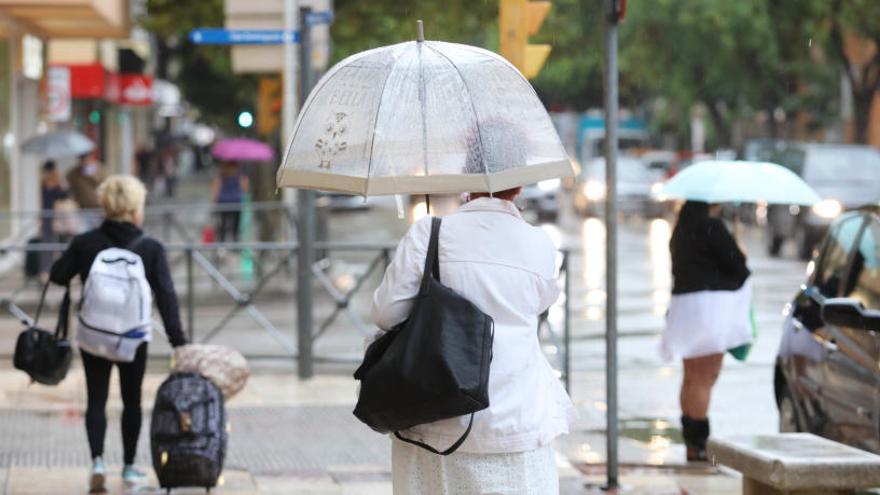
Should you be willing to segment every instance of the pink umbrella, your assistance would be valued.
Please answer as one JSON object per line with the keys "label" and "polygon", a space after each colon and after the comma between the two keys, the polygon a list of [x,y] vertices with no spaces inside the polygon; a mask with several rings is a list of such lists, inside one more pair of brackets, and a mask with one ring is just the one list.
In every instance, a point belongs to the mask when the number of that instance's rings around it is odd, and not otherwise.
{"label": "pink umbrella", "polygon": [[244,138],[226,138],[216,142],[211,151],[212,155],[218,159],[224,161],[272,161],[274,158],[274,151],[266,144],[256,140]]}

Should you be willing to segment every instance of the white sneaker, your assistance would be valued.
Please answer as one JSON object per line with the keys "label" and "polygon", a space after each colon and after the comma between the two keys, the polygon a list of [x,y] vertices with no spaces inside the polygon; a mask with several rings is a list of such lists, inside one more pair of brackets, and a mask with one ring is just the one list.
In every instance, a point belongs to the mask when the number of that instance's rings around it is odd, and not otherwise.
{"label": "white sneaker", "polygon": [[148,477],[146,473],[140,470],[133,465],[125,465],[122,472],[122,478],[125,484],[129,486],[138,484],[142,483],[146,481]]}

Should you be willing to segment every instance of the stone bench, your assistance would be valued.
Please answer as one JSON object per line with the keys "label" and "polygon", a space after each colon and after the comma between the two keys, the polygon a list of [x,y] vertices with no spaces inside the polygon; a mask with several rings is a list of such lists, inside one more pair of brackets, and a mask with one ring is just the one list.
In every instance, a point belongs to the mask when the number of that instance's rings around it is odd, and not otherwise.
{"label": "stone bench", "polygon": [[783,434],[746,436],[724,438],[710,438],[707,447],[709,460],[743,473],[743,495],[823,495],[852,494],[854,490],[880,486],[880,456],[807,433],[787,433]]}

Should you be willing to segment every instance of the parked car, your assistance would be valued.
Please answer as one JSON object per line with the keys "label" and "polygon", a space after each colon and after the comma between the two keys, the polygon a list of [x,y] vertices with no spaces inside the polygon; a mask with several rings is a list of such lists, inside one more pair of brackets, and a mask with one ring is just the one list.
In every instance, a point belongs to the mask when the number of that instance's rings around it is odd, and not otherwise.
{"label": "parked car", "polygon": [[803,208],[793,205],[776,205],[768,208],[767,225],[768,252],[774,256],[778,255],[787,240],[794,240],[797,244],[799,256],[806,261],[811,255],[814,247],[826,232],[831,222],[845,210],[880,201],[880,152],[869,146],[856,145],[810,144],[791,143],[777,150],[774,161],[794,171],[819,193],[823,200],[811,208]]}
{"label": "parked car", "polygon": [[776,362],[774,386],[779,413],[779,429],[784,432],[798,431],[809,432],[880,454],[880,326],[880,209],[871,208],[844,213],[834,222],[809,266],[807,280],[791,303],[786,306],[783,334]]}
{"label": "parked car", "polygon": [[[637,214],[649,217],[662,215],[664,208],[657,195],[662,187],[663,172],[659,170],[651,170],[640,159],[622,156],[617,159],[617,180],[618,210],[625,214]],[[582,171],[577,186],[574,190],[573,198],[575,210],[583,216],[598,216],[603,212],[606,192],[605,179],[605,158],[593,159]]]}

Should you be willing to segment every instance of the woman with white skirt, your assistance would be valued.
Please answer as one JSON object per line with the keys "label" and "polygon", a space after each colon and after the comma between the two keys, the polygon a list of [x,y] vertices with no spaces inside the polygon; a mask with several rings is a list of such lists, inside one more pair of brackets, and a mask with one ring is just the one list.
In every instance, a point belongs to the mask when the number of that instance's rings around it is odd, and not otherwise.
{"label": "woman with white skirt", "polygon": [[688,200],[682,207],[670,243],[672,263],[673,287],[666,328],[662,338],[661,351],[666,359],[681,358],[684,364],[684,374],[680,396],[682,430],[687,450],[687,461],[706,461],[706,441],[710,432],[709,421],[707,415],[712,389],[721,370],[724,354],[729,350],[749,343],[752,338],[750,314],[751,288],[748,280],[750,273],[746,265],[746,258],[719,216],[721,206]]}
{"label": "woman with white skirt", "polygon": [[[392,464],[394,495],[550,495],[559,493],[557,465],[552,443],[557,436],[568,432],[574,407],[542,352],[537,335],[539,317],[559,296],[556,274],[556,249],[545,232],[525,222],[513,201],[521,187],[493,194],[471,194],[470,200],[454,213],[444,217],[439,239],[439,266],[442,283],[470,301],[494,320],[493,356],[489,376],[489,407],[475,413],[471,433],[457,451],[447,456],[436,455],[413,445],[392,438]],[[374,294],[373,319],[380,328],[390,329],[407,319],[419,289],[431,230],[431,219],[426,217],[413,225],[401,242],[381,284]],[[468,427],[469,415],[420,425],[400,434],[443,451],[456,441]]]}

